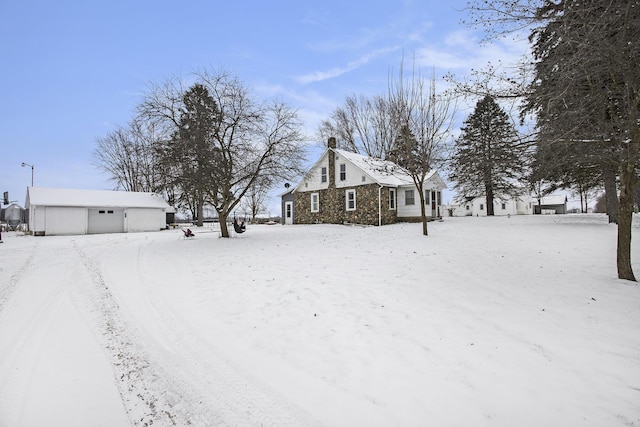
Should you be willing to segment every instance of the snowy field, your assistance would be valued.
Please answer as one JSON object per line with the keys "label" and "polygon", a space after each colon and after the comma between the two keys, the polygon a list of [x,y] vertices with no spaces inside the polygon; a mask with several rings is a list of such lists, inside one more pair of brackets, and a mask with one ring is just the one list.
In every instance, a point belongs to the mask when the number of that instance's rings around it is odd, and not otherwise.
{"label": "snowy field", "polygon": [[[607,224],[604,214],[481,218],[451,218],[429,224],[430,237],[421,237],[419,223],[378,227],[256,225],[232,239],[220,239],[216,231],[199,229],[194,240],[182,240],[180,229],[153,233],[34,237],[5,232],[0,250],[0,426],[304,426],[640,426],[640,286],[615,278],[616,225]],[[640,218],[635,218],[632,256],[636,275],[640,277]]]}

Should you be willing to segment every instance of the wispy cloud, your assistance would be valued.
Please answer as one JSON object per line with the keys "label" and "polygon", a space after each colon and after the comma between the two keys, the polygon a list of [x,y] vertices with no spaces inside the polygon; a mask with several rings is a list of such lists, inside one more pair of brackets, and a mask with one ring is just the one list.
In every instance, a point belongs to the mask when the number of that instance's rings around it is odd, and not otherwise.
{"label": "wispy cloud", "polygon": [[378,57],[400,49],[399,47],[396,46],[392,47],[388,47],[375,50],[368,52],[343,66],[334,67],[327,70],[316,71],[296,77],[295,79],[302,84],[307,84],[326,80],[337,77],[357,69]]}
{"label": "wispy cloud", "polygon": [[416,50],[416,61],[419,66],[426,67],[434,66],[443,70],[455,72],[481,68],[490,63],[499,63],[510,64],[514,63],[528,51],[528,44],[521,40],[498,40],[490,44],[482,44],[474,33],[467,31],[462,30],[449,33],[445,36],[442,42],[424,45]]}

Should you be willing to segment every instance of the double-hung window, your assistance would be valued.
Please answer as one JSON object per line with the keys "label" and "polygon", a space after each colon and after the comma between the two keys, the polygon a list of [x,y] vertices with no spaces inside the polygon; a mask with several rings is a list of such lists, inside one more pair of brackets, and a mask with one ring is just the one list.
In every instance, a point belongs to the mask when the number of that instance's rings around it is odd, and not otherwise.
{"label": "double-hung window", "polygon": [[391,210],[395,210],[396,208],[396,189],[392,188],[390,188],[389,191],[389,209]]}
{"label": "double-hung window", "polygon": [[340,179],[340,181],[345,181],[346,179],[346,163],[345,165],[344,163],[339,165]]}
{"label": "double-hung window", "polygon": [[327,181],[327,167],[322,167],[321,170],[321,183],[326,183]]}
{"label": "double-hung window", "polygon": [[414,190],[405,190],[405,205],[415,205],[415,197]]}
{"label": "double-hung window", "polygon": [[349,211],[355,211],[356,209],[356,192],[355,188],[350,190],[346,190],[346,195],[345,193],[346,201],[346,210]]}
{"label": "double-hung window", "polygon": [[312,193],[311,196],[311,212],[319,212],[319,194],[317,193]]}

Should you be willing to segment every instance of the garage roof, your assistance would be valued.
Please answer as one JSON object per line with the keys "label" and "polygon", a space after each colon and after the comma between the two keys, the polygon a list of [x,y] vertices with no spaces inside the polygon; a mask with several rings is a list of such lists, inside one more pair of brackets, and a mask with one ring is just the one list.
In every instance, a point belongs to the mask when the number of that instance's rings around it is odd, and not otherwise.
{"label": "garage roof", "polygon": [[157,208],[172,209],[160,195],[154,193],[99,190],[65,189],[57,188],[33,187],[27,188],[26,209],[31,205],[38,206],[56,206],[60,207],[64,206],[75,207],[126,207],[149,208]]}

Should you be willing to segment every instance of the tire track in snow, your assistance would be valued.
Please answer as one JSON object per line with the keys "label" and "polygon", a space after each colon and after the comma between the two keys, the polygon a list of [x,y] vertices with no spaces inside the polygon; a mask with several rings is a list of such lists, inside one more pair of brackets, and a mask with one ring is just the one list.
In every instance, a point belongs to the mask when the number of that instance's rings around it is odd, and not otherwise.
{"label": "tire track in snow", "polygon": [[[11,277],[7,286],[3,290],[1,302],[3,304],[9,300],[15,289],[21,286],[32,286],[38,289],[38,299],[31,300],[28,313],[22,312],[20,316],[12,316],[14,320],[7,341],[12,344],[0,353],[0,380],[3,385],[0,389],[0,399],[4,405],[11,399],[19,396],[19,402],[11,400],[11,404],[18,406],[22,409],[15,412],[19,420],[14,420],[16,425],[20,423],[29,394],[33,387],[34,378],[31,369],[42,356],[41,348],[52,327],[52,320],[60,308],[62,301],[68,294],[67,278],[69,277],[68,262],[63,259],[53,257],[47,253],[42,253],[38,249],[39,245],[34,245],[33,250],[23,264]],[[45,283],[38,277],[31,283],[25,275],[38,256],[48,261],[55,259],[54,263],[49,263],[46,276],[51,279]],[[11,309],[8,307],[0,313],[0,317]],[[28,380],[22,381],[23,376]]]}
{"label": "tire track in snow", "polygon": [[175,366],[171,373],[172,377],[184,387],[188,388],[196,399],[192,399],[189,412],[198,411],[215,411],[220,417],[224,425],[243,426],[311,426],[320,424],[300,408],[288,402],[268,387],[240,370],[229,361],[224,358],[210,341],[192,328],[181,313],[165,300],[160,297],[148,277],[148,272],[155,270],[157,265],[170,265],[169,259],[162,263],[157,259],[151,260],[145,255],[150,248],[139,246],[136,265],[139,283],[147,300],[156,312],[161,314],[162,327],[172,345],[172,349],[161,349],[153,354],[160,355],[162,366]]}
{"label": "tire track in snow", "polygon": [[37,242],[32,248],[27,258],[23,261],[21,265],[11,276],[6,284],[6,285],[0,287],[0,319],[2,316],[4,307],[12,295],[18,284],[21,280],[23,276],[33,264],[33,260],[39,251],[39,242]]}
{"label": "tire track in snow", "polygon": [[182,402],[188,400],[190,391],[181,387],[160,367],[151,362],[148,351],[141,344],[133,329],[121,315],[119,307],[101,273],[100,269],[90,257],[74,242],[74,249],[91,277],[91,288],[88,302],[92,307],[94,320],[98,325],[101,335],[101,340],[111,359],[119,392],[132,424],[138,426],[152,426],[222,425],[220,421],[214,417],[202,418],[196,413],[183,410]]}

